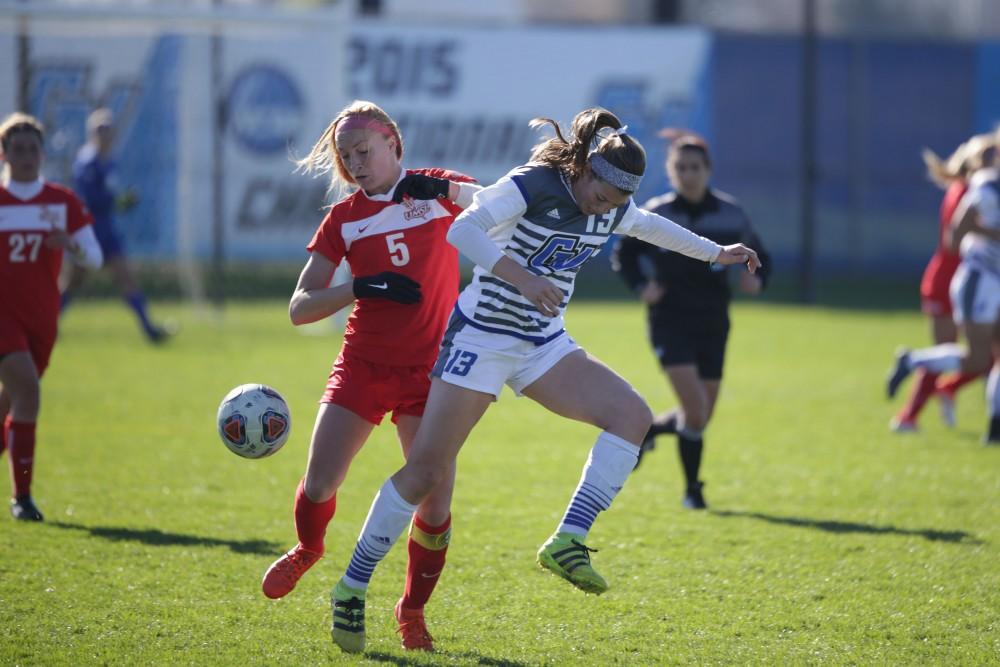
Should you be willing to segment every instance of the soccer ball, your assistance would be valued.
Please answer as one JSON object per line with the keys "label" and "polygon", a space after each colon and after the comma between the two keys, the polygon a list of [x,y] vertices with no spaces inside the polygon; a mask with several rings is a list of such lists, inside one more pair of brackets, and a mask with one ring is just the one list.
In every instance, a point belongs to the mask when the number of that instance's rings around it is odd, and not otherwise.
{"label": "soccer ball", "polygon": [[242,457],[254,459],[270,456],[281,448],[287,440],[291,429],[290,411],[283,397],[273,388],[260,384],[245,384],[236,387],[225,396],[219,408],[217,418],[218,430],[224,444],[233,452]]}

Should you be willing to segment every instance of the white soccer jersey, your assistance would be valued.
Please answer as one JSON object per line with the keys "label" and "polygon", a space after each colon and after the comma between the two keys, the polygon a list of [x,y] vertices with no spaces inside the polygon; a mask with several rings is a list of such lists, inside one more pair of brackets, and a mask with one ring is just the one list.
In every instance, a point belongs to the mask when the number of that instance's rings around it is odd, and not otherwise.
{"label": "white soccer jersey", "polygon": [[[1000,173],[995,169],[985,169],[977,172],[970,181],[969,189],[962,202],[978,210],[983,227],[1000,230]],[[970,232],[963,237],[960,247],[962,261],[972,267],[1000,275],[1000,243],[980,234]]]}
{"label": "white soccer jersey", "polygon": [[602,215],[586,215],[581,212],[561,171],[546,165],[530,164],[515,169],[496,183],[476,193],[474,204],[457,219],[455,225],[461,225],[462,218],[485,212],[495,225],[487,232],[503,253],[530,271],[551,280],[563,293],[559,315],[550,318],[542,314],[510,284],[491,274],[487,268],[476,265],[472,282],[460,294],[456,309],[463,319],[476,328],[541,343],[555,338],[564,331],[563,315],[573,292],[576,275],[584,263],[598,254],[613,233],[627,234],[705,261],[712,261],[721,250],[720,246],[681,227],[658,215],[642,210],[630,199],[625,205]]}

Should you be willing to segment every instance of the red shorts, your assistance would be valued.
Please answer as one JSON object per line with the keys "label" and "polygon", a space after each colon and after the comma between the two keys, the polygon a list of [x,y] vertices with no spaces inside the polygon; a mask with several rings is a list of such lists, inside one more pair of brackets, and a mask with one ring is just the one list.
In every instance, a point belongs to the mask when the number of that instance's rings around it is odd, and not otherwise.
{"label": "red shorts", "polygon": [[922,311],[927,315],[933,317],[952,317],[952,306],[949,293],[950,284],[960,260],[955,256],[937,253],[932,258],[923,275],[920,287]]}
{"label": "red shorts", "polygon": [[56,340],[57,328],[55,319],[51,324],[44,324],[36,327],[32,327],[16,319],[0,317],[0,357],[14,352],[25,351],[30,352],[40,378],[48,365]]}
{"label": "red shorts", "polygon": [[374,363],[359,357],[345,347],[341,351],[332,369],[321,403],[332,403],[347,409],[378,426],[387,412],[392,412],[392,420],[395,424],[401,415],[422,416],[430,388],[430,372],[434,364],[414,366],[396,366]]}

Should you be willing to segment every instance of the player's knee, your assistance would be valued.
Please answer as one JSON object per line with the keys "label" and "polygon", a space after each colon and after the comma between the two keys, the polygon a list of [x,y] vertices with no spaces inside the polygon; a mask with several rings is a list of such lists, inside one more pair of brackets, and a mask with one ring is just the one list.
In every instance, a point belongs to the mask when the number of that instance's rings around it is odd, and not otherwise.
{"label": "player's knee", "polygon": [[707,427],[709,416],[707,408],[701,407],[689,411],[685,411],[684,427],[691,430],[695,430],[699,431],[703,430]]}
{"label": "player's knee", "polygon": [[441,526],[447,521],[450,515],[450,503],[437,499],[432,496],[421,503],[418,514],[422,521],[431,526]]}
{"label": "player's knee", "polygon": [[408,472],[407,479],[408,485],[415,494],[422,498],[426,498],[447,476],[449,468],[447,464],[433,461],[415,461],[407,463]]}
{"label": "player's knee", "polygon": [[637,393],[632,392],[621,395],[605,416],[605,423],[600,425],[606,430],[619,434],[630,441],[639,442],[645,435],[652,423],[653,417],[651,410],[644,400]]}
{"label": "player's knee", "polygon": [[308,499],[315,503],[321,503],[327,501],[336,493],[338,486],[338,481],[327,476],[307,473],[303,487],[304,492]]}
{"label": "player's knee", "polygon": [[37,385],[26,384],[25,386],[20,387],[16,393],[11,392],[10,399],[10,414],[14,420],[22,422],[32,422],[37,421],[40,409],[40,392]]}

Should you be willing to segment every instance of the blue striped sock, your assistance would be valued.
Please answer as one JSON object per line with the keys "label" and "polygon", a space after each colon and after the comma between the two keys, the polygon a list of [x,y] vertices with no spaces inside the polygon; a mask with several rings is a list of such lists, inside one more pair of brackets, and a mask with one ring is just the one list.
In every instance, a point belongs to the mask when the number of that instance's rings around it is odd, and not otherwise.
{"label": "blue striped sock", "polygon": [[376,566],[388,553],[410,521],[416,507],[405,500],[399,495],[390,479],[386,481],[375,498],[358,540],[343,580],[346,585],[352,588],[363,590],[367,588]]}
{"label": "blue striped sock", "polygon": [[608,509],[635,465],[639,449],[637,445],[606,432],[602,432],[591,451],[580,481],[557,531],[586,536],[600,511]]}

